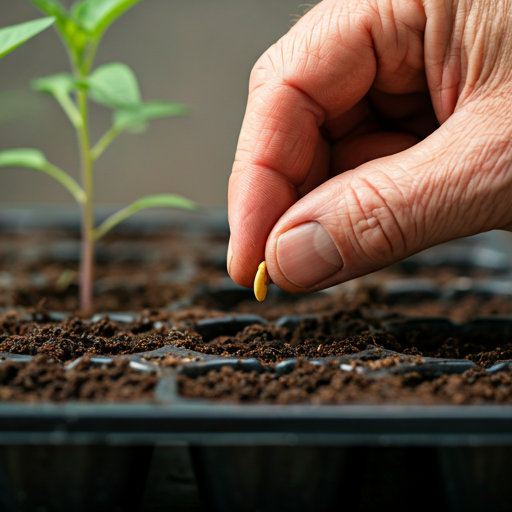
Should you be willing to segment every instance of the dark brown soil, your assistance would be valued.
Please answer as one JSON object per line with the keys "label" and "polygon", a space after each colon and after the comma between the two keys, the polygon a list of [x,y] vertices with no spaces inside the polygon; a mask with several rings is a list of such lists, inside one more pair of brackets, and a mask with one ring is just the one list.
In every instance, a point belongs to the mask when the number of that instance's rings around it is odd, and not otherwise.
{"label": "dark brown soil", "polygon": [[[360,307],[377,307],[386,313],[428,316],[446,315],[459,322],[476,316],[512,314],[512,299],[492,299],[474,295],[447,302],[427,299],[412,303],[407,300],[390,305],[388,301],[374,292],[381,284],[407,277],[410,272],[397,265],[341,286],[333,296],[271,297],[261,303],[252,298],[227,305],[196,295],[198,288],[219,283],[227,277],[225,256],[227,244],[227,235],[192,236],[175,231],[162,235],[111,234],[98,244],[95,292],[95,311],[140,311],[145,309],[160,310],[181,300],[193,298],[192,304],[205,311],[207,317],[223,311],[256,313],[272,321],[288,313],[309,314],[319,312],[324,313]],[[77,311],[78,240],[68,232],[33,231],[22,234],[0,233],[0,307],[36,307],[44,301],[44,307],[52,311]],[[447,286],[461,276],[484,277],[490,273],[479,269],[462,269],[454,267],[416,269],[413,275],[432,279],[443,286]]]}
{"label": "dark brown soil", "polygon": [[[136,311],[147,308],[161,308],[176,300],[191,296],[198,285],[205,283],[215,283],[226,276],[225,251],[228,236],[185,236],[177,232],[161,235],[112,235],[98,244],[95,287],[95,311]],[[43,301],[48,309],[55,311],[76,311],[78,307],[78,264],[79,244],[77,238],[66,232],[35,232],[20,235],[0,233],[0,307],[20,306],[35,307]]]}
{"label": "dark brown soil", "polygon": [[454,335],[438,334],[434,332],[420,332],[412,330],[398,339],[391,334],[380,331],[367,331],[370,322],[360,318],[347,316],[337,320],[327,316],[319,323],[308,324],[306,320],[298,329],[290,329],[282,327],[253,325],[246,328],[235,336],[220,337],[206,343],[199,337],[178,340],[174,343],[180,347],[203,353],[236,358],[256,358],[265,363],[272,363],[296,357],[313,358],[339,356],[357,353],[373,346],[411,355],[442,358],[469,359],[482,366],[488,367],[500,360],[512,359],[512,344],[509,340],[509,335],[477,332]]}
{"label": "dark brown soil", "polygon": [[237,371],[230,367],[224,367],[219,371],[211,371],[207,375],[194,378],[183,375],[179,375],[179,388],[182,396],[190,398],[204,398],[225,401],[285,404],[305,403],[316,404],[456,404],[512,404],[512,374],[507,371],[491,375],[480,369],[472,369],[461,375],[447,375],[431,380],[421,377],[419,373],[414,372],[404,375],[392,375],[374,378],[354,372],[342,371],[336,363],[330,362],[322,366],[314,365],[306,361],[299,361],[296,367],[291,373],[280,376],[271,371],[263,373]]}
{"label": "dark brown soil", "polygon": [[[354,310],[366,311],[376,309],[383,315],[398,315],[428,317],[447,317],[457,322],[461,322],[482,316],[512,315],[512,299],[504,297],[486,297],[482,295],[471,294],[451,300],[427,299],[421,299],[413,300],[409,297],[395,303],[390,303],[383,297],[374,296],[373,289],[362,288],[355,293],[345,293],[342,285],[338,294],[328,296],[316,295],[303,297],[294,302],[284,301],[276,296],[259,303],[252,300],[243,301],[230,309],[235,312],[257,314],[269,320],[275,320],[286,314],[302,314],[331,313]],[[385,271],[380,271],[382,278],[386,277]]]}
{"label": "dark brown soil", "polygon": [[142,323],[135,323],[126,327],[122,327],[106,318],[98,322],[92,323],[76,318],[57,323],[48,320],[39,322],[23,320],[18,313],[12,312],[0,316],[0,352],[30,355],[46,355],[51,361],[64,362],[77,358],[83,355],[123,355],[151,351],[181,341],[192,341],[195,336],[171,329],[163,328],[156,330]]}
{"label": "dark brown soil", "polygon": [[377,346],[395,350],[399,347],[392,335],[378,332],[374,333],[364,332],[360,335],[336,338],[322,334],[312,335],[310,340],[307,332],[300,329],[295,330],[279,327],[254,325],[246,328],[235,336],[231,337],[219,337],[208,343],[198,342],[197,338],[176,342],[176,346],[203,353],[235,358],[256,358],[265,363],[278,362],[287,359],[301,357],[313,358],[346,355],[357,353],[371,346]]}
{"label": "dark brown soil", "polygon": [[363,316],[357,311],[324,315],[318,320],[304,320],[298,328],[254,325],[247,327],[233,336],[221,336],[207,342],[194,331],[194,322],[188,327],[189,331],[167,327],[162,323],[156,328],[149,318],[126,325],[113,322],[106,318],[94,323],[78,318],[72,318],[63,322],[54,322],[40,314],[39,321],[25,318],[22,314],[14,311],[0,315],[0,352],[30,355],[45,355],[57,362],[65,362],[87,354],[94,355],[122,355],[152,351],[167,345],[172,345],[201,353],[234,358],[256,358],[266,364],[273,363],[292,358],[313,358],[339,356],[358,353],[371,347],[379,347],[410,355],[431,357],[469,359],[486,368],[501,360],[512,359],[512,344],[507,333],[475,332],[460,334],[441,334],[436,332],[412,330],[397,336],[379,330],[378,319]]}
{"label": "dark brown soil", "polygon": [[476,295],[469,295],[452,301],[430,300],[419,301],[416,303],[409,301],[391,306],[381,305],[383,310],[408,316],[435,317],[441,317],[445,316],[455,321],[460,322],[466,321],[476,317],[504,315],[512,315],[512,300],[502,297],[487,297]]}
{"label": "dark brown soil", "polygon": [[[371,347],[379,347],[405,354],[413,358],[417,356],[469,359],[485,368],[501,360],[512,359],[512,341],[509,334],[488,330],[465,332],[455,329],[450,333],[413,329],[393,335],[382,331],[382,322],[408,316],[421,317],[443,316],[461,323],[481,316],[512,315],[512,298],[470,294],[452,299],[426,298],[420,294],[413,301],[408,295],[389,297],[381,291],[397,279],[402,279],[412,272],[396,266],[343,285],[331,293],[300,297],[271,293],[265,302],[259,303],[243,290],[221,286],[227,275],[225,267],[226,236],[189,236],[176,232],[163,236],[112,236],[98,245],[98,260],[95,289],[96,311],[131,311],[140,313],[141,320],[121,324],[106,319],[92,323],[77,313],[77,238],[56,232],[21,235],[0,235],[0,307],[7,311],[0,315],[0,352],[44,356],[43,365],[55,364],[55,372],[63,371],[61,364],[85,355],[119,355],[145,352],[172,345],[202,353],[234,358],[256,358],[267,365],[291,358],[316,358],[357,354]],[[327,399],[329,389],[341,379],[348,390],[365,388],[375,394],[375,403],[386,403],[395,388],[402,402],[429,399],[415,396],[420,391],[428,396],[434,383],[439,381],[438,399],[459,403],[446,389],[466,383],[473,391],[496,377],[474,371],[462,377],[453,376],[412,385],[405,377],[386,377],[376,382],[354,372],[332,377],[322,394],[312,393],[321,404]],[[234,335],[203,339],[195,331],[200,319],[221,317],[230,313],[257,314],[272,322],[285,315],[317,315],[316,319],[303,321],[299,328],[252,325]],[[444,267],[416,269],[412,276],[432,279],[439,288],[448,288],[462,275],[478,278],[492,275],[482,271]],[[159,366],[174,367],[194,361],[193,357],[161,356],[150,360]],[[70,311],[73,317],[63,322],[52,321],[46,311]],[[364,363],[376,365],[397,364],[395,359]],[[342,394],[341,403],[351,403],[349,394]],[[301,363],[304,372],[315,372],[305,363]],[[328,365],[324,370],[313,367],[316,372],[335,371]],[[508,383],[500,380],[495,389],[503,389]],[[480,399],[478,393],[461,403]],[[269,379],[270,372],[257,379]],[[296,393],[302,393],[301,385],[297,385]]]}
{"label": "dark brown soil", "polygon": [[116,360],[108,364],[92,364],[86,357],[68,370],[62,366],[49,361],[46,356],[40,356],[27,363],[23,362],[5,361],[0,364],[0,401],[30,402],[43,401],[52,401],[56,402],[73,400],[82,401],[107,401],[111,402],[138,401],[154,401],[153,392],[158,380],[156,372],[147,372],[137,371],[129,367],[129,360]]}

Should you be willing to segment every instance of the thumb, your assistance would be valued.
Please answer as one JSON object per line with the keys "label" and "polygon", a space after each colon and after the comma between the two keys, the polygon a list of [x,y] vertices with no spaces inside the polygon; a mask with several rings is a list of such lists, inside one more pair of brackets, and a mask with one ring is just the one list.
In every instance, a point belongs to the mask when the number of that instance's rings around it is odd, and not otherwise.
{"label": "thumb", "polygon": [[425,140],[402,152],[366,163],[331,179],[312,191],[296,203],[279,219],[268,239],[266,249],[267,267],[273,281],[284,290],[299,293],[320,290],[380,269],[433,245],[496,228],[504,228],[512,222],[512,213],[509,207],[512,197],[512,186],[510,146],[510,131],[483,117],[469,116],[460,110]]}

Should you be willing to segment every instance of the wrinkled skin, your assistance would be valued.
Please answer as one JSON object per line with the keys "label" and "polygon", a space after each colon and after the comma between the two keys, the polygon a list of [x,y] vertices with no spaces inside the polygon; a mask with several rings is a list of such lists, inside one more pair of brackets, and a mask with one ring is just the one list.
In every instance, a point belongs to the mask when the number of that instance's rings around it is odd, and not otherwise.
{"label": "wrinkled skin", "polygon": [[[244,286],[251,286],[259,263],[265,258],[273,282],[286,291],[304,293],[326,288],[384,267],[428,247],[453,239],[493,229],[510,229],[512,225],[512,6],[509,0],[324,0],[307,13],[292,29],[257,61],[251,76],[248,103],[229,186],[230,247],[228,253],[228,269],[233,280]],[[278,254],[278,238],[292,228],[312,221],[320,224],[332,238],[344,265],[331,276],[302,287],[282,273],[290,254]],[[308,261],[304,261],[304,273],[308,273]]]}

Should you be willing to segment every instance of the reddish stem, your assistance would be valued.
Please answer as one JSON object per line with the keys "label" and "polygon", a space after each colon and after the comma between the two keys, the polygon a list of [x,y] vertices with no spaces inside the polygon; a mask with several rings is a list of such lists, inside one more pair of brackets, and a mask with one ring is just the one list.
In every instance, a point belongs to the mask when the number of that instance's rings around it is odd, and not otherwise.
{"label": "reddish stem", "polygon": [[82,207],[82,245],[80,267],[80,308],[86,313],[91,312],[93,304],[94,255],[94,225],[93,196],[94,192],[93,165],[93,160],[91,154],[88,125],[88,115],[87,92],[79,90],[77,93],[78,104],[82,120],[82,124],[79,129],[79,142],[81,157],[81,164],[82,184],[86,194],[86,200]]}
{"label": "reddish stem", "polygon": [[[82,214],[82,239],[81,248],[80,271],[80,307],[83,312],[88,313],[92,310],[93,300],[94,265],[94,241],[90,239],[89,226],[85,210]],[[86,208],[84,205],[84,211]]]}

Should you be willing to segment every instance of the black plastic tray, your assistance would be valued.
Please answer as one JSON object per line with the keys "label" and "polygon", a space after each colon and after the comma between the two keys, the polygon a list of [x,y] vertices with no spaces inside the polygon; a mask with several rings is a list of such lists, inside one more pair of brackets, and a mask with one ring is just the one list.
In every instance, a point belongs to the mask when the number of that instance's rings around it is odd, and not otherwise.
{"label": "black plastic tray", "polygon": [[[180,397],[175,386],[178,371],[194,376],[225,365],[248,370],[267,371],[258,361],[225,359],[170,346],[152,352],[128,356],[134,368],[145,371],[153,365],[143,357],[169,354],[200,359],[176,369],[159,369],[161,377],[155,392],[158,404],[1,404],[0,414],[0,511],[30,510],[140,510],[142,500],[142,510],[199,510],[200,503],[205,510],[337,510],[341,503],[349,510],[382,510],[383,505],[404,511],[423,492],[421,503],[414,505],[421,510],[479,510],[492,504],[493,510],[508,510],[512,491],[506,480],[512,468],[512,406],[340,406],[224,404]],[[411,330],[448,335],[456,331],[491,327],[498,336],[512,335],[512,317],[489,317],[458,324],[444,318],[411,318],[384,320],[373,328],[385,328],[400,336]],[[194,329],[206,339],[237,333],[247,325],[268,322],[253,315],[233,315],[196,322]],[[433,376],[443,373],[461,373],[474,364],[464,360],[438,360],[425,358],[414,370]],[[362,353],[336,358],[341,365],[355,358],[369,359],[382,358],[394,352],[371,348]],[[294,326],[304,318],[294,315],[281,318],[276,324]],[[406,363],[373,373],[376,379],[383,372],[410,371]],[[289,360],[277,365],[278,371],[287,372],[296,361]],[[121,323],[132,320],[129,314],[113,314],[112,319]],[[6,359],[27,360],[31,357],[2,354]],[[99,356],[91,361],[101,364],[113,359]],[[511,363],[503,362],[488,370],[494,372]]]}

